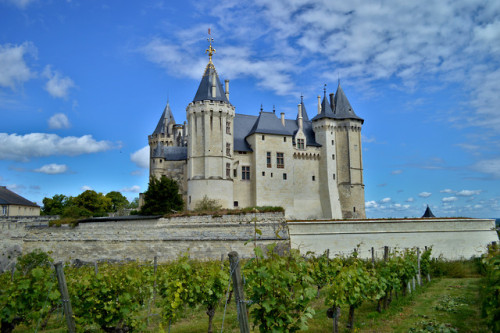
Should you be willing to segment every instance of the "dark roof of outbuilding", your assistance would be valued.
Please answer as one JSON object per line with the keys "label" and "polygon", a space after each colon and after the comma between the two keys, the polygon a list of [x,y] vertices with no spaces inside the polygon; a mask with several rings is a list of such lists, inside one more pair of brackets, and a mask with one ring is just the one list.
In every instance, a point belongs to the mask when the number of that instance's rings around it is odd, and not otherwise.
{"label": "dark roof of outbuilding", "polygon": [[275,113],[271,112],[261,111],[254,125],[248,134],[246,135],[247,137],[255,133],[264,134],[268,134],[283,135],[292,136],[293,132],[289,130],[282,124],[280,119],[277,118]]}
{"label": "dark roof of outbuilding", "polygon": [[175,124],[175,120],[168,102],[157,125],[155,130],[154,130],[153,134],[158,134],[167,133],[167,130],[166,125],[170,123]]}
{"label": "dark roof of outbuilding", "polygon": [[152,156],[154,158],[163,158],[168,161],[174,161],[187,160],[187,147],[170,146],[166,146],[161,143],[158,143],[156,147],[153,149]]}
{"label": "dark roof of outbuilding", "polygon": [[[207,65],[198,89],[194,98],[192,102],[207,100],[229,102],[227,99],[216,71],[215,67],[211,61]],[[215,97],[212,94],[212,84],[215,83],[216,91]],[[213,81],[215,77],[215,82]]]}
{"label": "dark roof of outbuilding", "polygon": [[427,207],[422,218],[430,218],[435,217],[431,210],[429,206],[427,204]]}
{"label": "dark roof of outbuilding", "polygon": [[39,207],[38,205],[33,202],[30,201],[11,191],[4,186],[0,186],[0,204],[7,205],[15,205],[30,206]]}

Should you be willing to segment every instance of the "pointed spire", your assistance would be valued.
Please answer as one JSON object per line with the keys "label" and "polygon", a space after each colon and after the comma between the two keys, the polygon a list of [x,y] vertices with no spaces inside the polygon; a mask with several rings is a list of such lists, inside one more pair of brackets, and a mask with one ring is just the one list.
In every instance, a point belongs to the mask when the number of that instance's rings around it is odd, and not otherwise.
{"label": "pointed spire", "polygon": [[[303,97],[301,94],[301,103],[300,101],[302,112],[302,117],[304,122],[306,122],[310,121],[307,113],[303,99]],[[296,119],[298,120],[298,114]]]}
{"label": "pointed spire", "polygon": [[171,124],[175,124],[175,120],[170,107],[169,102],[168,100],[166,105],[158,123],[153,133],[154,134],[164,134],[168,132],[168,125]]}
{"label": "pointed spire", "polygon": [[335,118],[342,119],[355,119],[360,120],[364,123],[364,120],[356,115],[339,82],[339,84],[334,98],[335,104]]}
{"label": "pointed spire", "polygon": [[321,105],[321,115],[329,115],[333,112],[327,98],[326,89],[327,84],[324,84],[324,96]]}
{"label": "pointed spire", "polygon": [[427,207],[422,218],[431,218],[435,217],[430,208],[428,204]]}

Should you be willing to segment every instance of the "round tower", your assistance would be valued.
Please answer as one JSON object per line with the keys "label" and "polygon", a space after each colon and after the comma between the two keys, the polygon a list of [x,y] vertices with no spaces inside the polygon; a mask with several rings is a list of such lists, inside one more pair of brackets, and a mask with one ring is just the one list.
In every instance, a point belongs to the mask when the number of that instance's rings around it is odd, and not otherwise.
{"label": "round tower", "polygon": [[208,51],[209,60],[194,99],[186,108],[186,115],[190,137],[188,141],[188,182],[187,206],[190,211],[195,208],[197,203],[208,193],[209,199],[215,199],[225,208],[233,208],[233,181],[231,177],[231,171],[233,167],[233,123],[235,112],[234,106],[229,103],[228,82],[226,80],[226,93],[223,89],[211,57],[215,51],[210,43],[214,40],[209,38],[210,44]]}

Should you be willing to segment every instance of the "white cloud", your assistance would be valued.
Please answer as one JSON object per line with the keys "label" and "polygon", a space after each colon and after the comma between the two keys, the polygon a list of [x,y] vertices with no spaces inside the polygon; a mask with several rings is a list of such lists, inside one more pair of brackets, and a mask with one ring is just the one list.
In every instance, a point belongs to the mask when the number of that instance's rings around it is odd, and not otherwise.
{"label": "white cloud", "polygon": [[478,161],[473,167],[473,169],[479,172],[487,174],[492,176],[493,178],[498,179],[500,178],[500,158],[495,158],[497,159],[490,159]]}
{"label": "white cloud", "polygon": [[132,185],[134,186],[124,188],[119,191],[122,192],[126,192],[139,193],[140,191],[140,186],[136,185]]}
{"label": "white cloud", "polygon": [[85,185],[84,185],[79,189],[82,191],[93,190],[93,188],[89,186]]}
{"label": "white cloud", "polygon": [[65,173],[69,170],[68,169],[67,165],[61,164],[56,164],[52,163],[54,164],[48,164],[34,170],[36,172],[48,174],[52,175]]}
{"label": "white cloud", "polygon": [[450,196],[452,197],[446,197],[442,198],[442,202],[445,203],[453,202],[458,200],[458,198],[454,196]]}
{"label": "white cloud", "polygon": [[432,194],[433,193],[427,192],[422,192],[418,194],[420,196],[418,197],[426,198],[430,197]]}
{"label": "white cloud", "polygon": [[70,127],[70,123],[67,116],[65,114],[61,113],[56,113],[58,114],[54,114],[48,121],[48,124],[50,129],[63,129],[68,128]]}
{"label": "white cloud", "polygon": [[440,193],[444,193],[451,194],[456,192],[450,189],[443,189],[445,190],[441,190]]}
{"label": "white cloud", "polygon": [[144,147],[131,154],[131,161],[135,163],[139,168],[149,168],[150,153],[150,149],[148,145]]}
{"label": "white cloud", "polygon": [[0,160],[10,160],[27,161],[31,158],[36,157],[43,157],[55,155],[64,155],[73,156],[101,152],[114,148],[112,143],[108,141],[97,141],[90,135],[86,135],[79,137],[70,136],[66,137],[61,137],[55,134],[39,133],[32,133],[23,135],[0,133]]}
{"label": "white cloud", "polygon": [[369,202],[365,202],[365,208],[376,208],[378,207],[378,203],[375,201],[367,201]]}
{"label": "white cloud", "polygon": [[393,175],[398,175],[403,173],[403,170],[395,170],[390,173]]}
{"label": "white cloud", "polygon": [[412,197],[411,197],[407,199],[406,202],[414,202],[415,199]]}
{"label": "white cloud", "polygon": [[45,88],[51,96],[58,98],[66,98],[70,89],[75,86],[73,80],[68,77],[63,77],[61,73],[57,71],[52,71],[51,66],[46,66],[43,72],[43,74],[48,80],[45,86]]}
{"label": "white cloud", "polygon": [[456,195],[460,196],[464,196],[469,197],[474,195],[478,195],[483,191],[479,190],[462,190],[456,193]]}
{"label": "white cloud", "polygon": [[24,59],[25,55],[30,55],[36,58],[37,50],[33,43],[29,42],[26,42],[20,45],[14,45],[8,44],[0,45],[0,87],[8,87],[13,89],[34,77],[35,75],[29,68]]}
{"label": "white cloud", "polygon": [[8,2],[16,6],[21,9],[25,9],[30,3],[34,2],[34,0],[5,0],[3,1]]}
{"label": "white cloud", "polygon": [[384,198],[381,200],[379,201],[382,203],[387,203],[391,202],[391,198],[387,197],[385,198]]}

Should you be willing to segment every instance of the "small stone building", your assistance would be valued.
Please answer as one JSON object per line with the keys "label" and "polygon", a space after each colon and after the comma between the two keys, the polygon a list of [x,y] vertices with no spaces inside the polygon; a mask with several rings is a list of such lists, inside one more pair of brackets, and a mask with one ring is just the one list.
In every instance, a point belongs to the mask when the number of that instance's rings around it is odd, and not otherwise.
{"label": "small stone building", "polygon": [[40,206],[30,201],[11,191],[4,186],[0,186],[0,216],[12,217],[13,216],[40,216]]}
{"label": "small stone building", "polygon": [[244,110],[245,114],[236,112],[236,106],[229,102],[229,80],[225,80],[224,90],[212,60],[213,48],[209,45],[209,60],[194,98],[186,107],[186,120],[182,125],[176,123],[168,102],[154,132],[149,136],[150,154],[150,177],[165,175],[178,181],[188,209],[194,209],[196,203],[205,196],[217,200],[226,208],[234,208],[254,206],[283,206],[287,219],[332,219],[365,218],[365,212],[361,136],[361,130],[364,120],[357,116],[339,83],[336,93],[327,94],[324,88],[323,97],[318,96],[317,113],[310,118],[302,98],[297,106],[297,116],[293,119],[288,119],[276,110],[266,111],[261,107],[257,115],[250,115],[252,110]]}

